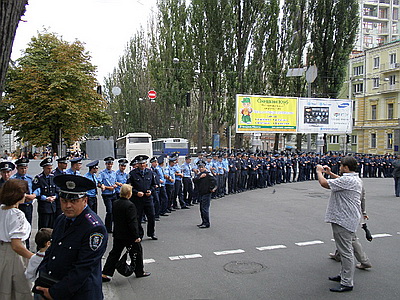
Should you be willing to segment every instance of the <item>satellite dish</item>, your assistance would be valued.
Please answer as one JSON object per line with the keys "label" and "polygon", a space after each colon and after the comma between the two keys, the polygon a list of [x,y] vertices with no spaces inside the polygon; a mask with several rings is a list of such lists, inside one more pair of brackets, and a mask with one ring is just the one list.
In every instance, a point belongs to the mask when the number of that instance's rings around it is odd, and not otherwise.
{"label": "satellite dish", "polygon": [[112,91],[113,95],[117,96],[121,94],[121,90],[118,86],[114,86],[116,87],[113,87],[111,91]]}

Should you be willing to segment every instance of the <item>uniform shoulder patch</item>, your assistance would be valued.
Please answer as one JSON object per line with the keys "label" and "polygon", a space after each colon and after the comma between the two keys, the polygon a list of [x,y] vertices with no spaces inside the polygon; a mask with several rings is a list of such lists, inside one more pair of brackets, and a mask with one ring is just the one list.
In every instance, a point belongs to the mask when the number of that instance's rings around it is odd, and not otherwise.
{"label": "uniform shoulder patch", "polygon": [[37,184],[39,180],[38,181],[38,176],[36,176],[33,181],[34,184]]}
{"label": "uniform shoulder patch", "polygon": [[89,213],[85,214],[85,217],[89,222],[90,223],[94,226],[98,226],[100,223],[96,217]]}
{"label": "uniform shoulder patch", "polygon": [[91,250],[94,251],[98,250],[100,247],[103,241],[104,237],[104,235],[100,233],[92,233],[90,236],[89,245]]}

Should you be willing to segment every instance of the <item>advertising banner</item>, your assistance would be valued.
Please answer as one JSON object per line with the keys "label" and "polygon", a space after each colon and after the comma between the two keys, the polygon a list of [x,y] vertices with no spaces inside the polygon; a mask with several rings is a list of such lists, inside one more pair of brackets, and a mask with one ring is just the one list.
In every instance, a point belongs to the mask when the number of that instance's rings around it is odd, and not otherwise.
{"label": "advertising banner", "polygon": [[305,133],[326,133],[333,134],[338,133],[351,133],[352,129],[352,101],[348,99],[332,99],[310,98],[299,98],[298,103],[298,132]]}
{"label": "advertising banner", "polygon": [[274,133],[281,132],[297,132],[297,98],[293,97],[257,96],[259,95],[237,95],[236,100],[236,133],[272,132]]}

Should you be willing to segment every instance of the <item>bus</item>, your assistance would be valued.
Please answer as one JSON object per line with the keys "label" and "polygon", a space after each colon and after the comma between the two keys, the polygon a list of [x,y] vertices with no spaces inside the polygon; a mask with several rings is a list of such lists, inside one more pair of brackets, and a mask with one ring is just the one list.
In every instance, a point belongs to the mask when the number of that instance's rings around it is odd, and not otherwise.
{"label": "bus", "polygon": [[153,153],[155,156],[166,155],[170,156],[171,154],[176,152],[177,153],[181,156],[187,156],[189,153],[189,143],[187,139],[179,138],[159,138],[161,139],[154,140],[153,143]]}
{"label": "bus", "polygon": [[150,134],[141,132],[135,133],[129,133],[125,136],[118,138],[116,142],[116,149],[115,153],[116,159],[125,158],[130,162],[132,160],[138,155],[146,155],[152,157],[153,152],[152,145],[152,139]]}

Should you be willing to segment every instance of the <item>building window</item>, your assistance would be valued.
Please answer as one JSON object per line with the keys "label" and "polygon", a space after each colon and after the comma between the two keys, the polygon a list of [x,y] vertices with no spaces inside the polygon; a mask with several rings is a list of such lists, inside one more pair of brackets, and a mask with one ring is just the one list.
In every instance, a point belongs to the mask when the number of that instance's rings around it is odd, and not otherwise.
{"label": "building window", "polygon": [[392,133],[388,133],[387,136],[387,149],[392,149],[393,147],[393,135]]}
{"label": "building window", "polygon": [[396,75],[390,75],[389,78],[389,84],[390,86],[395,85],[396,81]]}
{"label": "building window", "polygon": [[398,8],[393,8],[392,20],[398,20],[399,19],[398,16],[399,16],[398,11],[399,13]]}
{"label": "building window", "polygon": [[353,75],[355,76],[362,75],[364,74],[363,69],[363,65],[355,67],[353,69]]}
{"label": "building window", "polygon": [[371,118],[372,120],[376,120],[377,118],[377,105],[371,105]]}
{"label": "building window", "polygon": [[395,67],[396,61],[396,53],[393,53],[389,55],[390,67],[393,68]]}
{"label": "building window", "polygon": [[363,83],[357,83],[359,84],[355,84],[354,83],[353,88],[354,93],[363,93]]}
{"label": "building window", "polygon": [[330,144],[338,144],[339,142],[339,136],[337,135],[331,135],[330,134],[329,139]]}
{"label": "building window", "polygon": [[357,135],[352,135],[351,138],[351,143],[353,144],[357,144]]}
{"label": "building window", "polygon": [[376,133],[372,133],[371,136],[371,148],[376,148]]}
{"label": "building window", "polygon": [[379,68],[380,64],[380,57],[375,57],[374,60],[374,67],[372,68],[376,69],[374,68]]}
{"label": "building window", "polygon": [[383,19],[387,19],[388,17],[388,12],[387,8],[380,8],[379,11],[379,18]]}
{"label": "building window", "polygon": [[387,107],[388,110],[387,111],[388,119],[393,119],[394,115],[393,108],[394,110],[394,106],[393,103],[389,103]]}
{"label": "building window", "polygon": [[373,88],[379,88],[379,78],[373,78]]}

